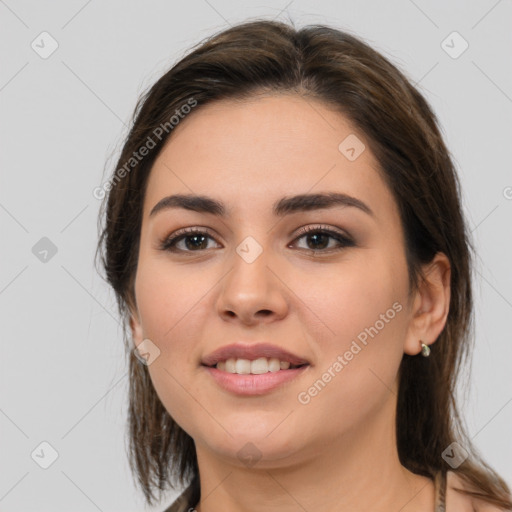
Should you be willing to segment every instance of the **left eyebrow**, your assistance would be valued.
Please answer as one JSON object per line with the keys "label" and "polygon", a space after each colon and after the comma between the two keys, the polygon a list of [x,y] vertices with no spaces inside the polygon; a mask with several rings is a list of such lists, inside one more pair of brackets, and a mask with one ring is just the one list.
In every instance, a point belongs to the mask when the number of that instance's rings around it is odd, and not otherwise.
{"label": "left eyebrow", "polygon": [[337,207],[341,206],[346,207],[354,207],[359,209],[371,216],[375,216],[370,207],[365,203],[359,199],[344,193],[337,193],[333,192],[329,193],[305,194],[282,198],[274,204],[273,211],[275,216],[282,216],[290,213]]}
{"label": "left eyebrow", "polygon": [[[359,199],[344,193],[333,192],[329,193],[303,194],[288,197],[284,197],[275,202],[273,206],[273,214],[280,217],[292,213],[337,207],[341,206],[346,207],[353,207],[357,208],[371,216],[376,216],[369,206]],[[152,209],[149,215],[150,217],[163,210],[175,208],[181,208],[202,213],[208,213],[222,217],[226,217],[226,208],[223,203],[213,198],[201,195],[180,194],[165,197],[158,202]]]}

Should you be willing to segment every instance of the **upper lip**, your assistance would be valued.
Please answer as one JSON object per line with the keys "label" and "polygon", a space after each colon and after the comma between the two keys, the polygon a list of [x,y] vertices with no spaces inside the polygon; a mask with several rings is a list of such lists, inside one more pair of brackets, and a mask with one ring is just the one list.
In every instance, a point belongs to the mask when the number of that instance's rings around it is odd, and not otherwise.
{"label": "upper lip", "polygon": [[231,358],[239,358],[253,360],[263,357],[270,358],[276,358],[282,361],[286,361],[294,365],[310,364],[307,360],[288,351],[283,348],[267,343],[252,344],[236,343],[231,345],[223,346],[207,355],[201,360],[201,364],[208,366],[214,366],[220,361],[225,361]]}

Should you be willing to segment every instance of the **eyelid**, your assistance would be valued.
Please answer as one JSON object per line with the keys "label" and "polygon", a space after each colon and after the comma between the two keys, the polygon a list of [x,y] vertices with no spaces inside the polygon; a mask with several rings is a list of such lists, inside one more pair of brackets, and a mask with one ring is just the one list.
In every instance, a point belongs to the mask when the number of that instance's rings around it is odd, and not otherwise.
{"label": "eyelid", "polygon": [[[188,227],[182,228],[170,233],[170,234],[163,237],[158,243],[158,247],[162,250],[170,250],[171,244],[175,245],[179,241],[187,236],[187,235],[202,234],[208,235],[209,238],[216,241],[216,236],[211,229],[203,226],[190,226]],[[194,252],[192,251],[179,251],[179,250],[175,252]]]}
{"label": "eyelid", "polygon": [[338,235],[341,237],[348,239],[352,241],[352,237],[345,231],[341,230],[338,228],[322,224],[314,225],[309,224],[300,228],[295,232],[294,237],[295,235],[294,241],[298,237],[302,236],[310,232],[324,231],[330,233]]}
{"label": "eyelid", "polygon": [[181,228],[172,233],[165,238],[167,239],[172,237],[174,238],[178,236],[179,236],[190,233],[192,234],[199,233],[204,233],[209,235],[213,237],[214,236],[213,231],[209,228],[202,226],[191,226],[189,227]]}
{"label": "eyelid", "polygon": [[[289,247],[308,234],[322,233],[337,241],[338,247],[326,249],[311,250],[315,252],[326,254],[342,250],[346,248],[355,246],[356,244],[352,236],[345,231],[338,228],[322,224],[313,225],[309,224],[300,228],[295,231],[294,235],[289,235],[294,237],[287,247]],[[208,249],[193,251],[175,249],[176,244],[180,242],[188,236],[196,234],[203,234],[217,243],[216,236],[209,228],[202,226],[190,226],[176,230],[159,241],[158,248],[161,250],[172,252],[179,254],[193,253],[195,252],[199,253],[207,251]]]}

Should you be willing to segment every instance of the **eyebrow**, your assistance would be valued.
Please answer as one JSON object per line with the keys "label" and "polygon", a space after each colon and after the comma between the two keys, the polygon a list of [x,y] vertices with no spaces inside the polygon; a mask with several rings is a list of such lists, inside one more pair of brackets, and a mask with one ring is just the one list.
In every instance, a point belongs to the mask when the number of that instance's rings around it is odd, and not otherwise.
{"label": "eyebrow", "polygon": [[[273,215],[280,217],[292,213],[337,207],[355,207],[371,216],[376,216],[368,205],[359,199],[343,193],[333,192],[329,193],[303,194],[289,197],[284,197],[275,202],[273,206]],[[179,208],[202,213],[207,213],[222,217],[226,217],[227,211],[223,203],[210,197],[202,195],[180,194],[167,196],[161,199],[152,209],[149,215],[151,217],[161,211],[169,209]]]}

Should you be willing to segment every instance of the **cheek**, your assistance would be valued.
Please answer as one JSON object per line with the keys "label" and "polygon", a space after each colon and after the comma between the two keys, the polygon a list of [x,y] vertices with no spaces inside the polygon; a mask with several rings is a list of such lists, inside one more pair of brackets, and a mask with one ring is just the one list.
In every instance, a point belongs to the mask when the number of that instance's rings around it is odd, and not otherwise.
{"label": "cheek", "polygon": [[191,367],[198,364],[198,342],[201,338],[200,327],[204,322],[205,309],[212,309],[210,292],[216,281],[215,276],[196,268],[193,273],[184,271],[175,265],[173,269],[166,260],[155,258],[150,262],[140,258],[135,285],[137,304],[141,320],[144,338],[150,339],[159,349],[159,355],[148,368],[155,391],[169,413],[183,428],[188,427],[191,397],[200,396],[201,390],[195,388],[196,383],[190,371]]}
{"label": "cheek", "polygon": [[297,294],[305,302],[304,318],[321,318],[321,328],[316,320],[303,322],[317,359],[319,363],[311,380],[311,384],[317,379],[321,380],[318,387],[322,390],[315,399],[318,405],[324,403],[326,408],[334,403],[340,404],[341,408],[361,407],[361,403],[374,404],[392,388],[403,353],[403,343],[407,324],[406,305],[405,301],[407,292],[405,264],[386,255],[379,256],[368,253],[368,259],[360,258],[344,262],[334,273],[331,267],[323,273],[310,274],[304,279],[295,281]]}
{"label": "cheek", "polygon": [[[323,342],[322,353],[330,353],[344,348],[346,344],[376,323],[381,336],[386,337],[385,332],[391,334],[401,322],[396,311],[400,306],[392,307],[395,302],[402,304],[406,294],[405,275],[401,270],[402,266],[398,260],[394,265],[388,257],[368,254],[364,257],[358,256],[334,266],[327,265],[312,272],[301,274],[300,278],[294,278],[294,291],[305,306],[304,310],[310,310],[310,316],[316,316],[322,324]],[[315,329],[313,339],[317,338],[320,331]],[[384,321],[391,320],[384,324],[380,321],[381,315],[385,316]]]}
{"label": "cheek", "polygon": [[171,266],[164,258],[157,257],[146,263],[143,258],[139,264],[135,287],[138,308],[141,318],[145,336],[155,341],[163,351],[180,344],[174,342],[182,339],[183,332],[194,325],[193,318],[201,308],[201,303],[208,299],[208,292],[215,282],[212,276],[207,275],[199,269],[195,269],[192,274],[175,265]]}

